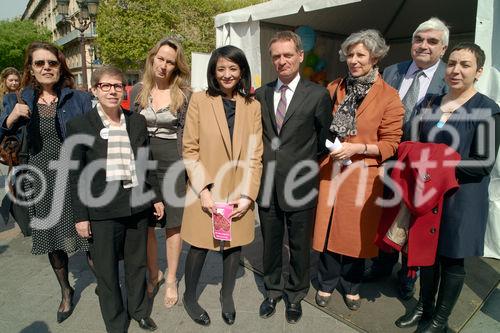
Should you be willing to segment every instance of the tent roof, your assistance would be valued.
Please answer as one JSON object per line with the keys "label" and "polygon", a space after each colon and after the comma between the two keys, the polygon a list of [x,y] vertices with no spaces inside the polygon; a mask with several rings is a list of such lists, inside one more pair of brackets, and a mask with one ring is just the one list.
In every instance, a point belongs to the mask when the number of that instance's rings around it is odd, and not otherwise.
{"label": "tent roof", "polygon": [[[393,40],[403,38],[408,38],[419,24],[432,16],[443,18],[450,27],[454,34],[474,34],[476,24],[475,20],[477,8],[477,0],[347,0],[276,0],[217,15],[215,21],[217,27],[229,23],[239,23],[251,20],[292,27],[307,25],[318,31],[346,36],[361,29],[374,28],[382,32],[387,40]],[[296,15],[299,11],[302,15]]]}
{"label": "tent roof", "polygon": [[295,14],[301,10],[301,7],[306,12],[353,2],[359,1],[361,0],[273,0],[267,2],[243,8],[220,14],[215,17],[215,25],[218,27],[228,23],[237,23],[246,22],[250,20],[257,21],[272,18],[278,16],[285,16]]}

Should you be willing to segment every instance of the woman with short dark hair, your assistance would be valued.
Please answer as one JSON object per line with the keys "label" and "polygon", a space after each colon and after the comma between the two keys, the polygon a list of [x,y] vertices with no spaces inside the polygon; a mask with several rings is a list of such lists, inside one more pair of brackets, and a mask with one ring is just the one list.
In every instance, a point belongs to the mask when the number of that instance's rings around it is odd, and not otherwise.
{"label": "woman with short dark hair", "polygon": [[[121,70],[112,66],[105,66],[94,71],[92,79],[92,91],[98,100],[97,105],[88,113],[75,119],[68,123],[68,132],[77,145],[72,150],[72,160],[77,161],[79,166],[70,172],[72,198],[77,232],[83,238],[92,239],[90,249],[93,255],[98,286],[98,293],[101,312],[108,332],[128,332],[129,317],[136,320],[141,328],[152,331],[158,328],[149,315],[149,304],[146,292],[146,266],[147,230],[149,217],[153,215],[159,220],[163,217],[164,207],[160,197],[156,176],[145,168],[149,160],[149,155],[140,149],[147,149],[149,142],[145,119],[137,113],[123,111],[120,106],[123,98],[124,76]],[[125,280],[127,300],[125,309],[120,287],[118,262],[122,257],[124,262]],[[144,200],[141,196],[143,192],[152,192],[153,200]],[[146,170],[145,176],[140,177],[139,170]]]}
{"label": "woman with short dark hair", "polygon": [[417,332],[422,333],[446,332],[448,319],[461,293],[465,277],[464,258],[483,255],[484,239],[489,207],[488,188],[490,180],[490,173],[494,165],[500,142],[500,109],[494,101],[476,90],[474,84],[482,74],[485,58],[483,50],[475,43],[460,43],[452,49],[447,62],[445,80],[449,88],[448,93],[432,100],[423,102],[425,109],[420,110],[419,141],[445,144],[454,148],[460,155],[462,160],[455,169],[455,175],[459,184],[459,189],[444,198],[438,238],[436,259],[433,266],[420,267],[420,296],[417,305],[408,313],[395,321],[398,328],[418,326]]}
{"label": "woman with short dark hair", "polygon": [[[181,238],[191,245],[185,264],[185,276],[186,290],[184,294],[183,304],[189,316],[197,323],[205,326],[210,324],[209,314],[198,304],[196,290],[208,250],[221,250],[223,258],[223,278],[220,296],[223,320],[229,325],[234,324],[236,312],[232,296],[241,254],[241,246],[248,244],[254,239],[254,202],[258,194],[262,169],[262,129],[260,104],[252,98],[250,91],[250,69],[243,51],[233,46],[225,46],[215,50],[210,57],[207,73],[208,91],[194,93],[189,104],[183,138],[183,156],[188,176],[186,203],[181,230]],[[212,213],[218,213],[215,206],[216,202],[228,203],[233,206],[230,241],[219,242],[212,235]]]}

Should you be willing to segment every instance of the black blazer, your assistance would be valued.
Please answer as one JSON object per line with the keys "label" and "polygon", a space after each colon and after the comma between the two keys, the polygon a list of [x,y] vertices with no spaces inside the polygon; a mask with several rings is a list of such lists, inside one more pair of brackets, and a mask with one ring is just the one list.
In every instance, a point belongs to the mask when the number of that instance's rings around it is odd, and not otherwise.
{"label": "black blazer", "polygon": [[[148,147],[149,141],[145,118],[137,113],[124,111],[130,142],[136,161],[136,166],[139,185],[133,188],[125,189],[121,181],[106,182],[106,175],[107,141],[100,136],[100,132],[104,127],[96,108],[89,112],[72,120],[67,125],[68,136],[79,134],[87,135],[93,140],[93,144],[83,144],[81,140],[71,151],[72,161],[78,161],[78,168],[70,170],[70,186],[73,206],[76,222],[91,220],[106,220],[129,216],[151,208],[153,202],[161,202],[161,196],[158,181],[154,172],[140,172],[146,169],[146,164],[151,158],[150,152],[146,155],[138,155],[138,147]],[[152,197],[141,201],[141,194],[150,190],[154,191]],[[98,171],[91,171],[87,166],[92,162],[97,163]],[[79,195],[79,188],[82,184],[87,190],[80,189],[84,196],[84,201]],[[104,194],[105,190],[113,193]],[[93,195],[89,201],[89,194]]]}
{"label": "black blazer", "polygon": [[[269,195],[276,194],[280,208],[286,211],[296,211],[314,207],[316,203],[318,181],[318,170],[317,163],[313,177],[303,180],[300,186],[294,187],[292,191],[284,186],[288,174],[299,162],[308,161],[317,162],[319,157],[328,152],[325,143],[326,138],[330,138],[329,128],[332,121],[332,106],[330,96],[325,88],[302,78],[298,84],[292,99],[289,104],[280,133],[277,132],[274,108],[273,94],[277,81],[270,82],[256,91],[256,97],[261,104],[264,149],[263,158],[263,172],[258,202],[261,207],[267,207],[269,202]],[[308,197],[298,205],[293,205],[285,199],[285,193],[292,196],[297,200]],[[312,169],[303,167],[297,170],[295,181],[302,176],[308,174]],[[272,169],[269,165],[276,162],[274,178],[267,180],[268,174]]]}

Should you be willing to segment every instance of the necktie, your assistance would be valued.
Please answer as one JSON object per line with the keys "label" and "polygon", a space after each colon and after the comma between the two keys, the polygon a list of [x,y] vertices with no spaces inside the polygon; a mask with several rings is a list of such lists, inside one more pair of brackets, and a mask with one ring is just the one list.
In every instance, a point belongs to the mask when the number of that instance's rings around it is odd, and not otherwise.
{"label": "necktie", "polygon": [[415,107],[417,103],[420,88],[419,79],[425,73],[421,70],[414,73],[414,78],[412,83],[409,89],[405,95],[402,101],[405,109],[404,121],[405,123],[410,120],[412,114]]}
{"label": "necktie", "polygon": [[284,85],[283,84],[280,88],[280,90],[281,96],[279,101],[276,113],[276,122],[278,134],[279,134],[283,123],[286,111],[287,104],[286,93],[288,86]]}

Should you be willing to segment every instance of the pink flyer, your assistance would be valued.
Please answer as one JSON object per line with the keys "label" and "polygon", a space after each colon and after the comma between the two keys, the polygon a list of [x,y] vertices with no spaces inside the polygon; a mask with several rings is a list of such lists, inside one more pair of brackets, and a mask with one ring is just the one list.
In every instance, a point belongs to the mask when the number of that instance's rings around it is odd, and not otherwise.
{"label": "pink flyer", "polygon": [[218,240],[225,241],[231,241],[231,214],[233,211],[233,205],[227,203],[215,202],[215,211],[212,215],[213,237]]}

